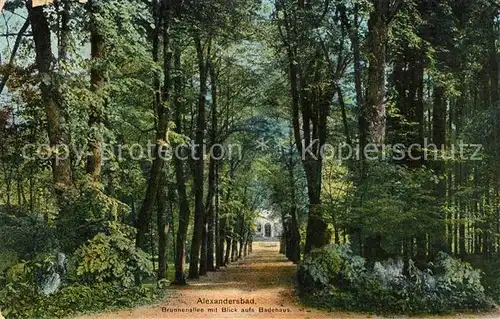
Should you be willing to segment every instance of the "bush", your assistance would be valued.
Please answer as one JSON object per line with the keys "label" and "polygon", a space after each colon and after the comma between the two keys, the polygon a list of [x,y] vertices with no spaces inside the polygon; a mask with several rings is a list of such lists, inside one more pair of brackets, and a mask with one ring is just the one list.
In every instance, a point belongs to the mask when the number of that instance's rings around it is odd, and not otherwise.
{"label": "bush", "polygon": [[484,271],[484,275],[482,278],[482,282],[485,289],[485,293],[489,296],[491,296],[495,302],[500,303],[500,259],[496,258],[492,260],[480,265]]}
{"label": "bush", "polygon": [[77,191],[65,193],[65,197],[60,199],[60,211],[57,215],[55,221],[60,249],[65,253],[72,254],[79,247],[98,234],[107,232],[109,222],[124,222],[125,216],[131,211],[126,205],[116,199],[105,194],[100,188],[90,181],[84,180],[77,184]]}
{"label": "bush", "polygon": [[48,296],[44,296],[36,293],[36,289],[25,284],[16,284],[8,288],[0,297],[0,307],[6,319],[31,318],[35,319],[64,318],[84,313],[99,312],[132,307],[143,304],[149,303],[156,299],[163,297],[162,291],[151,288],[137,287],[133,287],[124,289],[121,285],[117,285],[112,283],[101,283],[92,285],[83,285],[77,284],[64,287],[55,294]]}
{"label": "bush", "polygon": [[114,223],[109,223],[109,234],[99,233],[86,244],[77,249],[73,257],[73,261],[76,272],[76,280],[85,284],[92,284],[108,282],[116,282],[125,287],[129,287],[133,285],[136,277],[148,277],[153,275],[150,262],[146,253],[135,247],[135,243],[133,237],[135,230],[131,227]]}
{"label": "bush", "polygon": [[468,264],[452,258],[444,253],[439,253],[432,267],[420,271],[410,259],[406,264],[401,260],[388,260],[384,262],[375,262],[373,267],[368,270],[364,258],[352,254],[348,246],[328,246],[321,249],[312,251],[298,267],[298,279],[301,295],[306,302],[323,308],[338,309],[385,313],[440,313],[444,312],[484,310],[491,309],[493,304],[486,295],[482,286],[480,272],[474,269]]}
{"label": "bush", "polygon": [[20,259],[31,259],[38,253],[51,251],[57,248],[57,242],[54,228],[50,226],[41,216],[34,216],[20,208],[4,208],[0,207],[0,252],[15,252]]}
{"label": "bush", "polygon": [[116,223],[110,223],[106,225],[107,233],[100,233],[77,250],[68,263],[64,254],[39,254],[33,260],[19,263],[9,268],[6,272],[7,283],[4,289],[0,291],[0,308],[6,319],[29,318],[43,319],[48,318],[62,318],[80,313],[102,311],[124,308],[146,303],[163,296],[161,290],[157,289],[134,286],[135,275],[144,276],[152,276],[151,266],[147,254],[135,247],[133,228]]}
{"label": "bush", "polygon": [[448,307],[452,309],[460,308],[469,309],[481,309],[485,307],[485,301],[486,297],[485,290],[481,283],[481,275],[479,271],[474,269],[468,264],[452,258],[444,253],[440,253],[436,260],[437,271],[436,282],[436,289],[446,302]]}
{"label": "bush", "polygon": [[312,250],[302,263],[298,265],[298,270],[297,274],[299,283],[304,290],[312,291],[325,288],[334,283],[341,269],[342,263],[342,259],[336,246],[331,245],[321,249]]}

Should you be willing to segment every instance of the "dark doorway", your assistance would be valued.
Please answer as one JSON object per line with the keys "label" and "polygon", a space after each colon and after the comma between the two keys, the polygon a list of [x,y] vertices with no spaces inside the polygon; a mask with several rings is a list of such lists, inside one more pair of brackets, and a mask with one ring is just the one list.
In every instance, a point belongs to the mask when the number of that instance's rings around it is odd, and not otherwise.
{"label": "dark doorway", "polygon": [[271,225],[268,223],[266,223],[265,226],[265,237],[271,237]]}

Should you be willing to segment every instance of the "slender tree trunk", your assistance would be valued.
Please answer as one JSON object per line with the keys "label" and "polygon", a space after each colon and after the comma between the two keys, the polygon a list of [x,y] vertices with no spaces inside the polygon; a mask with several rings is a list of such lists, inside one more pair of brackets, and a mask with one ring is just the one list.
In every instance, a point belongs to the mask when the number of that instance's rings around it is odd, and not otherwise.
{"label": "slender tree trunk", "polygon": [[[219,155],[219,148],[214,148],[212,147],[210,152],[209,181],[207,201],[208,210],[207,211],[207,220],[208,224],[207,229],[207,271],[214,271],[215,269],[214,263],[215,243],[215,227],[216,221],[215,217],[216,181],[217,159]],[[216,74],[213,63],[209,68],[210,72],[211,92],[211,107],[212,105],[211,114],[212,115],[211,122],[211,134],[210,138],[212,146],[217,144],[218,117],[217,116],[217,101],[218,96],[216,78]]]}
{"label": "slender tree trunk", "polygon": [[157,202],[157,221],[158,243],[158,272],[157,276],[158,280],[167,279],[167,270],[168,266],[167,259],[167,243],[168,227],[166,221],[167,201],[165,189],[166,189],[166,175],[164,171],[160,178],[156,202]]}
{"label": "slender tree trunk", "polygon": [[194,177],[195,207],[194,225],[190,256],[190,260],[189,279],[195,279],[199,278],[199,266],[201,249],[203,238],[203,229],[205,225],[205,218],[203,201],[204,185],[204,160],[203,147],[205,132],[205,112],[207,89],[207,66],[200,37],[195,35],[195,43],[197,54],[200,79],[200,89],[198,101],[198,110],[196,134],[195,140],[196,148],[195,170]]}
{"label": "slender tree trunk", "polygon": [[224,250],[224,241],[223,232],[222,228],[225,227],[225,223],[223,223],[220,217],[220,206],[219,208],[220,201],[219,178],[220,162],[218,162],[216,166],[216,178],[215,176],[216,184],[215,188],[216,192],[215,198],[216,226],[215,233],[216,231],[216,239],[215,237],[216,243],[216,269],[220,269],[224,263],[224,258],[223,254]]}
{"label": "slender tree trunk", "polygon": [[[61,96],[53,72],[54,62],[52,51],[51,32],[47,18],[44,12],[44,6],[31,7],[31,0],[27,4],[35,48],[36,58],[36,65],[41,79],[40,86],[41,94],[47,120],[47,130],[51,148],[61,150],[61,154],[65,154],[64,146],[69,147],[69,136],[64,127],[66,122],[61,103]],[[69,156],[65,158],[52,158],[52,171],[54,186],[58,192],[63,191],[72,185],[72,171]]]}
{"label": "slender tree trunk", "polygon": [[224,266],[226,266],[229,264],[230,260],[231,253],[232,247],[232,238],[229,236],[227,236],[226,241],[226,247],[224,261]]}
{"label": "slender tree trunk", "polygon": [[[436,202],[436,210],[439,211],[439,215],[438,220],[434,221],[437,223],[437,228],[430,234],[431,238],[430,253],[431,251],[431,259],[439,251],[446,251],[446,223],[445,225],[446,214],[444,211],[444,200],[446,197],[446,179],[441,179],[435,188]],[[437,145],[438,149],[444,149],[446,145],[446,98],[444,88],[440,86],[436,86],[434,89],[433,102],[433,143]],[[445,168],[444,160],[440,159],[433,162],[432,165],[436,174],[441,177],[446,173]],[[439,154],[439,156],[444,156],[444,154]]]}
{"label": "slender tree trunk", "polygon": [[148,185],[136,223],[137,232],[136,237],[136,246],[144,249],[146,244],[146,235],[148,231],[153,207],[158,190],[159,181],[164,162],[162,154],[164,150],[163,145],[167,139],[167,130],[169,115],[168,110],[163,102],[169,100],[169,96],[171,83],[171,62],[172,58],[171,47],[170,23],[171,17],[171,5],[170,0],[164,0],[160,5],[156,4],[155,12],[160,12],[157,22],[155,39],[159,37],[162,33],[163,41],[163,57],[164,81],[162,101],[160,103],[155,103],[157,120],[156,137],[156,144],[154,150],[154,159],[149,174]]}
{"label": "slender tree trunk", "polygon": [[[316,55],[315,65],[307,69],[311,74],[301,74],[301,70],[305,72],[304,66],[300,67],[301,62],[299,41],[295,30],[297,22],[295,13],[307,15],[310,7],[306,6],[304,1],[300,1],[294,14],[290,13],[286,6],[283,7],[283,20],[280,29],[283,41],[287,48],[288,61],[288,68],[290,84],[292,108],[292,119],[294,138],[301,157],[306,176],[309,201],[309,212],[307,228],[305,253],[309,253],[310,249],[322,247],[329,243],[328,225],[323,218],[321,207],[322,159],[319,151],[326,141],[327,128],[326,123],[330,106],[334,93],[327,90],[312,90],[318,79],[318,70],[325,67],[324,57],[321,50],[317,50]],[[312,79],[313,83],[309,83]]]}
{"label": "slender tree trunk", "polygon": [[[101,32],[102,27],[99,22],[100,16],[100,8],[102,4],[97,3],[96,0],[91,0],[88,5],[90,18],[90,31],[91,53],[92,62],[91,73],[91,90],[95,95],[92,99],[89,109],[89,127],[91,133],[89,137],[89,150],[90,154],[87,158],[87,163],[86,172],[96,181],[100,180],[102,161],[101,141],[102,139],[100,132],[103,121],[103,116],[105,104],[105,98],[103,95],[103,89],[106,83],[105,72],[103,62],[105,55],[105,41],[104,36]],[[153,47],[153,60],[158,63],[158,37],[156,37]],[[155,76],[155,88],[159,89],[159,82]]]}
{"label": "slender tree trunk", "polygon": [[296,195],[295,190],[296,190],[294,170],[295,166],[293,156],[293,147],[290,143],[289,154],[289,158],[288,169],[290,188],[290,200],[292,201],[290,213],[291,217],[290,224],[290,238],[289,257],[292,262],[297,263],[300,261],[300,237],[298,221],[297,216],[297,212]]}
{"label": "slender tree trunk", "polygon": [[[179,201],[178,228],[176,239],[175,270],[175,279],[174,284],[183,285],[187,284],[184,272],[185,254],[187,237],[187,233],[190,217],[190,208],[187,194],[183,161],[177,156],[173,156],[173,162],[175,169],[176,182]],[[178,134],[182,134],[182,109],[181,98],[183,94],[183,87],[182,80],[179,76],[175,78],[174,84],[175,96],[173,105],[174,109],[175,124],[176,124],[175,132]],[[174,59],[174,65],[176,72],[180,72],[181,68],[181,53],[179,49],[176,49]]]}
{"label": "slender tree trunk", "polygon": [[200,257],[199,274],[200,276],[205,275],[207,274],[208,262],[208,251],[207,253],[208,247],[208,217],[206,213],[204,213],[204,221],[202,230],[202,234],[201,239],[202,237],[201,250]]}
{"label": "slender tree trunk", "polygon": [[237,261],[238,257],[238,242],[237,237],[236,239],[234,235],[232,239],[231,256],[231,262],[233,262]]}

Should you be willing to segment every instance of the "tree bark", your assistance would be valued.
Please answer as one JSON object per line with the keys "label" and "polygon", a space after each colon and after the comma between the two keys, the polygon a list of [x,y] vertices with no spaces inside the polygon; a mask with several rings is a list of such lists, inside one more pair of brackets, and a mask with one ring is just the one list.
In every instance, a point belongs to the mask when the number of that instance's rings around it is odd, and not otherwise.
{"label": "tree bark", "polygon": [[386,93],[385,80],[386,50],[388,38],[389,0],[377,0],[372,2],[374,9],[370,14],[368,25],[369,34],[368,37],[368,57],[367,88],[365,105],[362,109],[362,116],[360,128],[360,137],[361,151],[369,143],[373,143],[377,145],[382,145],[385,139],[386,121]]}
{"label": "tree bark", "polygon": [[[446,196],[446,179],[440,179],[434,190],[436,198],[436,209],[439,213],[437,220],[435,221],[437,224],[433,232],[429,234],[431,238],[430,243],[430,256],[431,258],[436,255],[440,251],[446,251],[446,223],[445,225],[446,214],[444,211],[444,200]],[[445,149],[446,143],[446,122],[447,114],[445,89],[439,85],[434,86],[433,103],[433,132],[432,136],[434,145],[435,143],[439,150]],[[433,162],[432,165],[436,175],[442,177],[446,173],[445,168],[444,159],[440,158],[439,159]],[[444,154],[439,154],[441,158]]]}
{"label": "tree bark", "polygon": [[167,203],[166,192],[165,193],[166,185],[166,175],[164,171],[160,178],[156,202],[157,202],[157,221],[158,243],[158,269],[157,280],[167,279],[167,271],[168,267],[167,258],[167,242],[168,228],[166,220]]}
{"label": "tree bark", "polygon": [[[179,206],[178,229],[176,238],[175,271],[175,279],[174,284],[181,285],[186,285],[186,280],[184,271],[186,240],[187,242],[187,233],[190,217],[190,208],[187,194],[183,161],[177,156],[173,156],[173,162],[175,169],[176,182],[179,201]],[[175,132],[178,134],[182,134],[182,105],[181,100],[183,93],[183,86],[181,77],[177,76],[174,81],[174,100],[173,104],[174,108],[175,126],[176,124]],[[181,69],[181,53],[179,49],[176,49],[174,56],[174,68],[178,73]]]}
{"label": "tree bark", "polygon": [[194,174],[195,211],[193,235],[192,240],[190,256],[190,260],[189,279],[195,279],[199,278],[199,266],[201,249],[203,237],[203,229],[205,225],[205,219],[203,198],[204,188],[204,160],[203,147],[205,132],[205,112],[207,89],[207,66],[201,40],[198,35],[195,35],[195,43],[197,54],[200,79],[200,90],[198,100],[198,110],[195,141],[196,147],[196,154]]}
{"label": "tree bark", "polygon": [[[34,42],[36,57],[36,66],[39,72],[41,94],[47,120],[47,129],[50,145],[53,150],[61,150],[64,155],[64,147],[69,147],[69,136],[65,128],[66,122],[61,103],[61,95],[53,72],[54,62],[52,51],[51,32],[47,18],[45,15],[43,6],[31,7],[31,0],[27,4]],[[63,191],[72,185],[72,171],[69,156],[65,158],[52,158],[52,168],[53,182],[57,192]]]}
{"label": "tree bark", "polygon": [[158,190],[159,181],[164,162],[160,155],[164,152],[163,144],[167,139],[167,129],[169,116],[169,112],[163,102],[169,100],[171,81],[171,59],[172,61],[170,28],[171,18],[171,5],[170,0],[163,0],[161,5],[156,4],[155,12],[160,12],[156,24],[156,34],[155,38],[159,39],[159,35],[162,34],[163,40],[163,63],[164,83],[161,102],[158,104],[158,97],[155,98],[156,114],[157,119],[156,138],[156,144],[154,150],[154,159],[149,174],[148,185],[136,223],[137,232],[136,237],[136,246],[145,250],[146,242],[146,235],[148,232],[153,207]]}
{"label": "tree bark", "polygon": [[[219,149],[211,148],[211,153],[209,168],[209,175],[208,177],[209,181],[207,199],[207,224],[207,271],[214,271],[215,269],[214,263],[215,243],[215,227],[216,221],[215,216],[216,184],[217,159],[219,155]],[[210,138],[212,146],[217,145],[217,132],[218,128],[217,105],[217,82],[215,69],[213,63],[209,67],[211,87],[211,107],[212,105],[211,114],[211,131]]]}
{"label": "tree bark", "polygon": [[[86,171],[94,181],[100,181],[102,162],[101,139],[101,126],[103,122],[105,103],[105,98],[103,95],[103,91],[106,81],[104,66],[102,65],[105,54],[105,41],[104,36],[101,32],[101,27],[98,21],[101,11],[100,4],[95,0],[88,2],[88,9],[90,17],[90,31],[91,53],[92,62],[91,73],[91,90],[95,95],[92,99],[89,110],[89,120],[88,124],[90,129],[89,144],[89,150],[90,154],[87,158],[87,164]],[[158,36],[153,44],[153,60],[158,63]],[[159,83],[155,78],[155,88],[159,88]]]}

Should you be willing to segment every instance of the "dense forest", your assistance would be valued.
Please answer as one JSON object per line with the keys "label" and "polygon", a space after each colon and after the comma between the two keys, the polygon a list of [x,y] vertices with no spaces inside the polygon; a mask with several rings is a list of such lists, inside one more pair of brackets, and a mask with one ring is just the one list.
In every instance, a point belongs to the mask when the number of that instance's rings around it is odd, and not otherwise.
{"label": "dense forest", "polygon": [[0,54],[0,309],[6,318],[62,318],[84,312],[131,307],[164,298],[166,285],[185,285],[251,254],[256,218],[262,209],[271,210],[282,223],[281,252],[298,266],[298,289],[303,301],[317,307],[375,312],[410,313],[487,310],[500,300],[500,4],[496,0],[114,0],[0,0]]}

